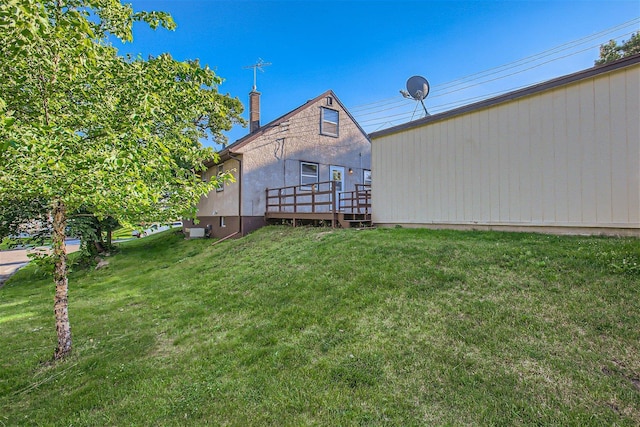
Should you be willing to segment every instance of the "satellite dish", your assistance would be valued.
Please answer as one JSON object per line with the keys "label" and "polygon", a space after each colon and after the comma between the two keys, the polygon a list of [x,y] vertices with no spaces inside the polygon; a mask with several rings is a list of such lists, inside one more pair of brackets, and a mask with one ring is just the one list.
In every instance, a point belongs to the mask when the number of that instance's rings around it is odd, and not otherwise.
{"label": "satellite dish", "polygon": [[420,76],[412,76],[407,80],[406,87],[408,92],[412,98],[418,101],[422,101],[428,96],[430,88],[428,81],[424,77]]}
{"label": "satellite dish", "polygon": [[423,107],[426,116],[431,116],[428,112],[424,103],[424,99],[428,96],[430,88],[428,81],[424,77],[418,76],[411,76],[407,81],[406,85],[407,91],[401,90],[400,93],[406,98],[411,98],[421,103]]}

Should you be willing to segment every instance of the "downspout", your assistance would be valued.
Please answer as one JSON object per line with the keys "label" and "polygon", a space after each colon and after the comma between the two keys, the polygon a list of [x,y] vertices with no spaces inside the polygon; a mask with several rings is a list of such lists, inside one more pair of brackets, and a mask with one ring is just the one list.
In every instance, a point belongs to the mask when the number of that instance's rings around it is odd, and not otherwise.
{"label": "downspout", "polygon": [[239,183],[238,196],[238,208],[239,226],[239,230],[240,236],[244,236],[242,213],[242,160],[234,155],[230,150],[229,155],[232,159],[236,160],[239,164],[238,185]]}

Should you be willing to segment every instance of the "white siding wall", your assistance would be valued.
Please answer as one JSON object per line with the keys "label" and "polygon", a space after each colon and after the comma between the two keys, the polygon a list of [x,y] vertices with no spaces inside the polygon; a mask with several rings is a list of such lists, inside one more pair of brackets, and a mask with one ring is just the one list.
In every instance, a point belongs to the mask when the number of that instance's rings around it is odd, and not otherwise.
{"label": "white siding wall", "polygon": [[[237,181],[233,183],[224,184],[224,191],[218,192],[214,190],[210,192],[207,196],[202,197],[198,205],[198,217],[215,216],[238,216],[238,193],[239,187]],[[232,173],[235,178],[238,179],[239,167],[238,162],[233,159],[223,163],[223,169]],[[217,175],[218,165],[216,164],[206,171],[205,177],[208,181]]]}
{"label": "white siding wall", "polygon": [[623,228],[636,233],[640,227],[640,65],[636,65],[567,85],[425,125],[376,138],[372,141],[373,197],[373,221],[379,224],[430,225],[488,225],[599,228]]}

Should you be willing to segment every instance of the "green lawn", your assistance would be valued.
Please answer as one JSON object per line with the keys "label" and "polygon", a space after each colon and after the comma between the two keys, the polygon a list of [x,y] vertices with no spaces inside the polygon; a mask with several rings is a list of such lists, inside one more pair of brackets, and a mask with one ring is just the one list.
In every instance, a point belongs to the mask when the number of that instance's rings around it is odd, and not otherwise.
{"label": "green lawn", "polygon": [[75,351],[67,361],[53,365],[49,362],[55,345],[52,282],[29,268],[20,271],[0,291],[0,425],[114,426],[118,425],[347,426],[497,425],[640,426],[640,239],[568,237],[510,233],[437,231],[401,229],[350,230],[268,227],[243,238],[212,246],[210,240],[185,241],[174,230],[123,244],[107,269],[76,271],[70,275],[70,312]]}

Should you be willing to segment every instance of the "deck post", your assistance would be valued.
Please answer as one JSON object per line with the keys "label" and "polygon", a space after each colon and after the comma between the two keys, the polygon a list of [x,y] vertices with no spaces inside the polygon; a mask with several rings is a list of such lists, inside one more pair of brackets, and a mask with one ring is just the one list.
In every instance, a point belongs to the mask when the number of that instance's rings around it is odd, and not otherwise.
{"label": "deck post", "polygon": [[336,198],[336,181],[331,180],[331,191],[332,199],[331,197],[332,203],[331,207],[332,211],[332,228],[336,227],[337,216],[337,212],[336,205],[337,207]]}
{"label": "deck post", "polygon": [[[293,203],[294,213],[297,213],[297,192],[298,186],[295,186],[293,189]],[[294,220],[295,222],[295,219]]]}

